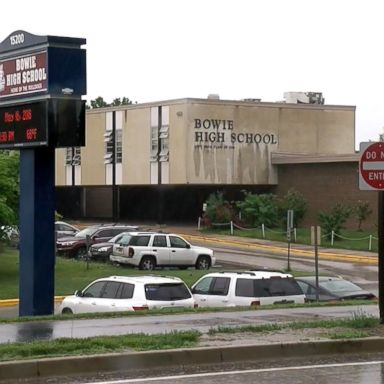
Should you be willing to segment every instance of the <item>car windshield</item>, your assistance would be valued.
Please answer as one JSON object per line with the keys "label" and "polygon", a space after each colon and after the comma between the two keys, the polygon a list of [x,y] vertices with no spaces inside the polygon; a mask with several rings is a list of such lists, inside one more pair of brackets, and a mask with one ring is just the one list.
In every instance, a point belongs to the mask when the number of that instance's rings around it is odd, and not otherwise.
{"label": "car windshield", "polygon": [[353,283],[345,280],[330,280],[328,281],[323,281],[319,283],[320,286],[331,292],[347,292],[360,290],[362,289]]}
{"label": "car windshield", "polygon": [[91,236],[98,230],[98,228],[90,227],[89,227],[80,231],[74,235],[75,237],[84,238],[88,235]]}

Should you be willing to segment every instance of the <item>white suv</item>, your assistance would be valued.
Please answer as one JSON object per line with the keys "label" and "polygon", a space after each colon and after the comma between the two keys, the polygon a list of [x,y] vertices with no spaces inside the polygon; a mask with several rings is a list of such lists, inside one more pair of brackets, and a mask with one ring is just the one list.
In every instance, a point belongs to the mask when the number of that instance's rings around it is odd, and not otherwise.
{"label": "white suv", "polygon": [[103,278],[94,281],[81,291],[76,291],[75,294],[64,298],[59,308],[59,313],[66,314],[73,314],[95,312],[106,312],[135,311],[149,309],[157,309],[181,307],[194,308],[195,302],[189,289],[183,281],[176,277],[144,276],[112,276]]}
{"label": "white suv", "polygon": [[215,264],[215,258],[211,249],[203,247],[194,246],[180,236],[175,234],[171,234],[147,232],[130,232],[113,246],[113,250],[110,259],[113,263],[124,264],[138,267],[144,270],[152,270],[157,266],[163,267],[166,266],[174,266],[183,269],[190,267],[194,267],[197,269],[208,269]]}
{"label": "white suv", "polygon": [[299,285],[290,274],[285,274],[277,272],[255,271],[243,271],[241,272],[220,272],[207,274],[200,278],[192,287],[192,293],[198,307],[225,307],[246,306],[291,303],[305,303],[305,297]]}

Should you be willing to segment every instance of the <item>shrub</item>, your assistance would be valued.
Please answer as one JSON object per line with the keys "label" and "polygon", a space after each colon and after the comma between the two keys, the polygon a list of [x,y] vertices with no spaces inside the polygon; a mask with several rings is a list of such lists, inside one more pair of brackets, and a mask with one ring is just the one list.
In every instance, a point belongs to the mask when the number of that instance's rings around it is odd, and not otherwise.
{"label": "shrub", "polygon": [[287,220],[287,210],[293,210],[294,212],[293,219],[294,223],[294,227],[298,227],[299,223],[303,218],[306,212],[307,208],[307,203],[305,199],[302,194],[297,191],[291,188],[284,197],[280,200],[279,205],[279,215],[285,228],[287,224],[286,222]]}
{"label": "shrub", "polygon": [[236,204],[241,211],[242,219],[248,224],[254,227],[259,226],[263,224],[267,226],[274,227],[278,224],[278,206],[276,196],[272,194],[254,194],[244,191],[244,201],[238,201]]}
{"label": "shrub", "polygon": [[217,192],[209,195],[209,196],[206,202],[207,206],[204,217],[204,219],[212,223],[228,223],[232,220],[233,214],[233,209],[231,205],[228,201],[224,200],[223,192]]}
{"label": "shrub", "polygon": [[358,222],[358,231],[362,231],[362,223],[369,217],[372,212],[367,201],[363,201],[359,200],[353,210],[355,215]]}
{"label": "shrub", "polygon": [[321,211],[318,215],[319,221],[323,231],[326,233],[328,238],[331,239],[332,231],[336,233],[340,233],[341,229],[343,229],[346,221],[352,213],[352,209],[348,206],[340,203],[338,203],[334,206],[333,206],[329,212],[325,212]]}

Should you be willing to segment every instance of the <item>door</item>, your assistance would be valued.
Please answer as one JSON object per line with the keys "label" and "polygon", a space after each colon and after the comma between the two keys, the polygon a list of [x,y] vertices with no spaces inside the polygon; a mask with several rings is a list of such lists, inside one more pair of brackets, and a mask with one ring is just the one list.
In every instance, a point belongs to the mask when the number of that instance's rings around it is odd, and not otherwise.
{"label": "door", "polygon": [[227,277],[214,277],[210,276],[201,279],[194,287],[192,291],[195,300],[199,307],[222,307],[233,306],[229,299],[229,290],[231,278]]}
{"label": "door", "polygon": [[155,235],[153,239],[152,248],[153,253],[156,257],[157,265],[169,265],[170,261],[170,248],[168,247],[166,235]]}
{"label": "door", "polygon": [[195,261],[194,260],[193,251],[191,251],[189,243],[180,237],[171,235],[169,236],[170,248],[170,264],[175,266],[182,265],[193,265]]}

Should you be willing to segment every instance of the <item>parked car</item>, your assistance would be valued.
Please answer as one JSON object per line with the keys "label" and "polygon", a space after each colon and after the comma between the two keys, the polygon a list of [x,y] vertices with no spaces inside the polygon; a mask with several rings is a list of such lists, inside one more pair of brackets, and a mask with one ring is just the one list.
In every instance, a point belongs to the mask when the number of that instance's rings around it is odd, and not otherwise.
{"label": "parked car", "polygon": [[97,225],[88,227],[78,232],[73,236],[57,238],[56,247],[57,254],[78,258],[84,258],[87,254],[87,235],[89,239],[89,245],[100,242],[105,242],[109,240],[113,237],[123,232],[137,230],[138,226],[116,225]]}
{"label": "parked car", "polygon": [[72,236],[76,234],[76,233],[80,231],[80,229],[70,224],[63,221],[55,221],[55,228],[56,238],[58,238],[66,236]]}
{"label": "parked car", "polygon": [[99,261],[108,261],[113,249],[113,245],[117,243],[121,243],[128,236],[129,232],[123,232],[108,240],[107,242],[95,243],[90,246],[88,252],[88,256],[90,260]]}
{"label": "parked car", "polygon": [[20,236],[19,230],[17,226],[15,225],[3,225],[1,226],[0,227],[0,240],[4,241],[11,246],[16,248],[19,246]]}
{"label": "parked car", "polygon": [[256,271],[235,271],[233,272],[225,271],[206,274],[199,279],[191,288],[194,299],[199,307],[219,307],[254,306],[274,304],[305,303],[305,296],[298,284],[290,274],[276,272]]}
{"label": "parked car", "polygon": [[[372,293],[363,289],[357,285],[349,281],[339,277],[319,276],[319,288],[318,293],[320,301],[342,300],[357,299],[374,299],[377,297]],[[297,277],[296,280],[300,286],[308,301],[316,301],[316,276],[307,276],[305,277]]]}
{"label": "parked car", "polygon": [[158,309],[182,307],[191,308],[195,308],[195,303],[190,290],[182,280],[176,277],[144,276],[111,276],[105,278],[97,279],[91,283],[81,291],[76,291],[73,295],[65,297],[59,308],[59,313],[66,314],[75,313],[100,312],[136,311],[150,309]]}
{"label": "parked car", "polygon": [[128,237],[114,245],[110,260],[115,263],[129,265],[137,267],[143,270],[152,270],[156,267],[160,267],[171,266],[183,269],[190,267],[194,267],[197,269],[208,269],[215,264],[216,260],[211,249],[203,247],[194,246],[180,236],[175,234],[171,234],[148,232],[137,232],[128,234],[129,238]]}

